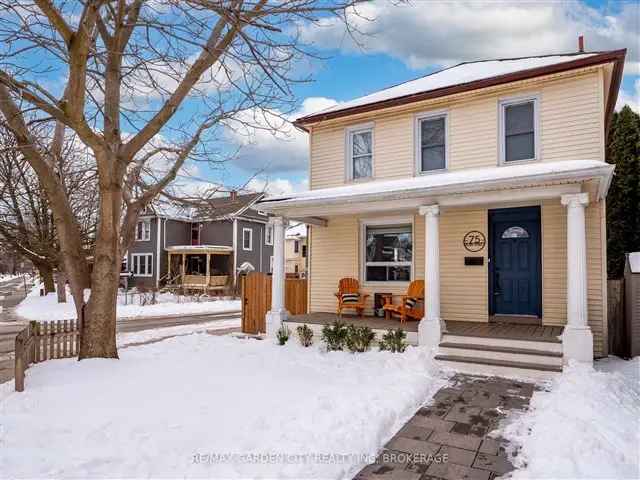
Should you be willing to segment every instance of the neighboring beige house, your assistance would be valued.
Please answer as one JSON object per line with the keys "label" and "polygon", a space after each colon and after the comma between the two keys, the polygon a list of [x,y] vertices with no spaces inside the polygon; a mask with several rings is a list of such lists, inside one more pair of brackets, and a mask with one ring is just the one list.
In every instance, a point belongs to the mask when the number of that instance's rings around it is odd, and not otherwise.
{"label": "neighboring beige house", "polygon": [[300,278],[306,278],[308,253],[307,238],[307,227],[304,223],[300,223],[287,228],[285,238],[285,271],[287,275],[294,275]]}
{"label": "neighboring beige house", "polygon": [[[335,312],[337,283],[343,277],[357,278],[368,297],[368,314],[372,313],[374,292],[404,293],[412,279],[425,279],[425,316],[421,322],[405,325],[416,342],[440,347],[444,360],[496,365],[507,362],[525,367],[545,363],[554,371],[570,358],[586,361],[607,355],[605,200],[615,167],[605,162],[605,141],[620,84],[626,50],[468,62],[327,109],[296,120],[296,125],[310,133],[310,191],[263,199],[256,206],[276,216],[272,221],[278,230],[287,218],[311,223],[310,239],[308,319],[323,312]],[[287,316],[280,298],[280,273],[275,262],[272,311],[268,314],[267,330],[276,328]],[[276,233],[275,256],[283,248]],[[560,342],[555,335],[564,329]]]}

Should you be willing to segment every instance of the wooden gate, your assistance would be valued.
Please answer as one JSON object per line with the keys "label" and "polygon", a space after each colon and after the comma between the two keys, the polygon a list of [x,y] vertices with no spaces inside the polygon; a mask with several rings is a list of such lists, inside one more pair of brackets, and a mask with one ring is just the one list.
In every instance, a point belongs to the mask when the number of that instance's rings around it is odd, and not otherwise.
{"label": "wooden gate", "polygon": [[[264,333],[266,329],[265,317],[271,306],[271,276],[260,272],[252,272],[247,275],[241,277],[242,293],[242,332],[251,334]],[[307,279],[285,279],[285,307],[291,315],[296,315],[307,313]]]}

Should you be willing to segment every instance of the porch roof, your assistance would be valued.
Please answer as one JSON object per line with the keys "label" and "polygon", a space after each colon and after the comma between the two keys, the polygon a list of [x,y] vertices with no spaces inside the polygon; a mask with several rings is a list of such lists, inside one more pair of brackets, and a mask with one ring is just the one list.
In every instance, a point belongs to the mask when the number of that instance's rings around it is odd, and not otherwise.
{"label": "porch roof", "polygon": [[442,197],[481,192],[487,192],[578,183],[591,180],[598,180],[597,200],[604,198],[609,188],[614,166],[601,161],[591,160],[571,160],[567,161],[544,162],[451,171],[390,180],[378,180],[354,183],[342,186],[307,191],[285,195],[268,197],[256,203],[260,209],[273,213],[292,216],[300,214],[309,215],[319,207],[318,214],[322,212],[331,213],[332,207],[339,206],[355,210],[358,204],[384,203],[392,208],[392,201],[402,201],[404,207],[429,203],[439,203]]}
{"label": "porch roof", "polygon": [[170,246],[165,249],[168,253],[177,254],[208,254],[229,255],[233,252],[233,248],[229,246],[207,245],[177,245],[175,246]]}

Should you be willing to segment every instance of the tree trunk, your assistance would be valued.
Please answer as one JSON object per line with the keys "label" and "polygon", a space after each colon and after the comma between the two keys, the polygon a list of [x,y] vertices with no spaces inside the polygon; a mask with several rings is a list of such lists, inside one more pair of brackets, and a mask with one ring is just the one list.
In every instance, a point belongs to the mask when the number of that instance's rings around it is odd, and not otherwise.
{"label": "tree trunk", "polygon": [[85,309],[85,313],[82,321],[79,359],[92,358],[118,358],[116,342],[116,306],[121,264],[119,231],[122,203],[122,194],[117,182],[113,181],[105,185],[101,181],[101,198],[94,256],[94,263],[91,281],[91,295]]}
{"label": "tree trunk", "polygon": [[57,276],[57,287],[56,289],[57,293],[57,297],[58,303],[67,303],[66,292],[66,275],[63,270],[59,270]]}
{"label": "tree trunk", "polygon": [[44,285],[45,294],[47,294],[55,291],[55,287],[53,275],[53,269],[49,265],[43,264],[39,264],[41,265],[37,265],[38,270],[40,274],[41,279]]}

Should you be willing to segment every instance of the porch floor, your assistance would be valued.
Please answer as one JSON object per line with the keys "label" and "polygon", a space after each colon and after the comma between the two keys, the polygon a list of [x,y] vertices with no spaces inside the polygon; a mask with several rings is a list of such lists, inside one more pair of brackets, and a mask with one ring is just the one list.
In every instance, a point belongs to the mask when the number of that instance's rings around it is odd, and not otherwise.
{"label": "porch floor", "polygon": [[[408,332],[418,332],[418,321],[409,321],[402,323],[397,319],[388,320],[384,318],[372,316],[366,316],[360,317],[356,315],[352,315],[342,314],[342,320],[344,323],[363,326],[367,326],[372,329],[385,330],[401,328]],[[290,316],[287,322],[299,323],[316,324],[323,325],[332,323],[338,319],[338,314],[327,312],[315,312],[311,313]]]}
{"label": "porch floor", "polygon": [[530,340],[560,343],[562,342],[557,337],[563,333],[563,327],[559,326],[527,325],[520,324],[498,323],[470,322],[460,321],[446,321],[446,333],[453,335],[520,340]]}
{"label": "porch floor", "polygon": [[[520,340],[531,340],[558,343],[562,342],[557,337],[563,333],[563,327],[559,326],[526,325],[520,324],[474,322],[456,321],[445,321],[446,327],[445,333],[453,335]],[[380,317],[370,316],[342,315],[342,321],[348,324],[365,325],[373,329],[384,330],[400,328],[408,332],[418,332],[418,321],[408,321],[401,324],[398,319],[388,320]],[[324,325],[332,323],[338,319],[338,315],[330,312],[316,312],[291,316],[286,322]]]}

